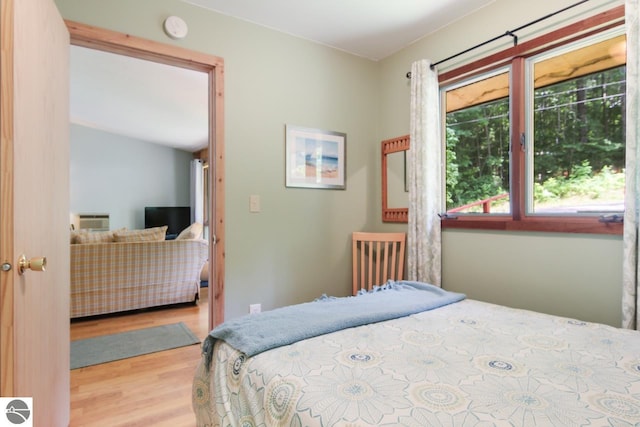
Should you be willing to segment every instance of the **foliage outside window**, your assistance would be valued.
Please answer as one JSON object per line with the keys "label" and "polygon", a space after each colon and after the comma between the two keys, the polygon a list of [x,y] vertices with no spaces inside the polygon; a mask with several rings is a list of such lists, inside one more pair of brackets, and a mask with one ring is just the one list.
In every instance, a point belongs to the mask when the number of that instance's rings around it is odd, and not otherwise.
{"label": "foliage outside window", "polygon": [[[482,213],[485,200],[499,198],[492,206],[492,212],[508,213],[510,209],[508,196],[510,185],[509,149],[510,143],[509,98],[509,71],[501,71],[496,75],[482,77],[464,85],[446,90],[446,208],[448,212]],[[485,205],[484,212],[488,211]]]}
{"label": "foliage outside window", "polygon": [[[528,213],[569,214],[599,214],[624,211],[625,113],[625,67],[615,58],[595,55],[604,52],[612,56],[611,49],[624,44],[624,36],[619,36],[569,52],[560,51],[550,58],[531,61],[534,87],[533,96],[533,144],[530,148],[531,168],[532,175],[527,183],[534,186],[530,194]],[[589,57],[600,61],[598,71],[567,79],[552,78],[560,82],[546,85],[540,83],[560,69],[570,66],[567,62],[574,58],[578,68],[571,66],[571,75],[580,74],[580,63],[585,63]]]}
{"label": "foliage outside window", "polygon": [[[509,66],[442,88],[446,130],[446,187],[445,192],[447,219],[442,223],[446,226],[463,226],[452,222],[495,220],[502,218],[505,229],[538,229],[542,231],[579,231],[586,228],[567,226],[573,221],[591,221],[587,232],[612,232],[608,225],[600,220],[605,216],[624,212],[625,90],[625,40],[618,30],[562,46],[528,58],[516,57]],[[508,225],[508,221],[520,221],[526,225]]]}

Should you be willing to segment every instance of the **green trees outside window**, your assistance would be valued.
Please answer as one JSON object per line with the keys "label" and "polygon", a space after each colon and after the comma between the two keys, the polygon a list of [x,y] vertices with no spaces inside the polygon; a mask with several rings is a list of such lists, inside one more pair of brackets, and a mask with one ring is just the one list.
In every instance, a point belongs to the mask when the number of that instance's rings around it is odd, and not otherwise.
{"label": "green trees outside window", "polygon": [[[624,49],[613,52],[613,48],[624,42],[624,36],[613,35],[575,46],[567,46],[538,59],[529,59],[525,68],[525,85],[510,83],[519,80],[510,67],[496,78],[496,74],[443,89],[446,115],[446,211],[460,213],[486,213],[506,215],[512,212],[512,187],[517,178],[524,183],[521,196],[527,215],[598,215],[624,211],[625,91],[625,63]],[[524,155],[522,177],[512,177],[512,164],[516,155]],[[523,114],[526,118],[524,129],[515,129],[512,118]],[[512,150],[513,143],[524,145],[524,151]],[[512,99],[523,99],[520,105],[512,105]],[[514,91],[521,91],[520,96],[513,96]]]}
{"label": "green trees outside window", "polygon": [[624,211],[625,123],[625,67],[621,66],[607,70],[538,89],[534,93],[533,197],[533,213],[583,213],[620,212]]}

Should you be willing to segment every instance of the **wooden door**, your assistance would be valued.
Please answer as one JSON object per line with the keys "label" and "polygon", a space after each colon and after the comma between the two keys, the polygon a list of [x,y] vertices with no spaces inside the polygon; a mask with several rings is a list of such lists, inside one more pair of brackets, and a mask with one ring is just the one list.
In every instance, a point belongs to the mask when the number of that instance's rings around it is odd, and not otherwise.
{"label": "wooden door", "polygon": [[[33,423],[37,426],[69,426],[69,153],[68,61],[69,33],[52,0],[1,0],[1,12],[0,127],[1,131],[0,154],[0,263],[12,264],[10,271],[0,271],[1,300],[0,305],[0,392],[3,397],[33,397]],[[18,271],[18,257],[23,254],[28,258],[46,257],[46,271],[26,270],[21,276]]]}

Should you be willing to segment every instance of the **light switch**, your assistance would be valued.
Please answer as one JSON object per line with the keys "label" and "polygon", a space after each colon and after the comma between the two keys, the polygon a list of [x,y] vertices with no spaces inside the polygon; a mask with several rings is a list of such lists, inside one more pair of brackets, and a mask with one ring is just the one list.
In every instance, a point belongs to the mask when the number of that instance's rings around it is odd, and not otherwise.
{"label": "light switch", "polygon": [[260,196],[258,195],[250,195],[250,212],[255,213],[260,212],[261,209],[260,204]]}

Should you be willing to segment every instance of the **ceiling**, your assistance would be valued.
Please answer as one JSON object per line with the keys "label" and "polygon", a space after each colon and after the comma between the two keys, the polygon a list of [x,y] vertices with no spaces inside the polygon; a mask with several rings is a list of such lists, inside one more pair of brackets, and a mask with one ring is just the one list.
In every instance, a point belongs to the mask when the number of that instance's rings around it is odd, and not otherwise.
{"label": "ceiling", "polygon": [[[72,46],[70,65],[70,111],[72,123],[193,152],[206,146],[208,139],[208,106],[207,75],[203,73],[80,47]],[[279,0],[181,0],[188,3],[344,51],[348,53],[373,60],[380,60],[400,50],[421,38],[496,0]]]}
{"label": "ceiling", "polygon": [[489,0],[292,0],[182,0],[188,3],[319,43],[373,60],[380,60],[400,50],[421,38],[495,1]]}
{"label": "ceiling", "polygon": [[208,75],[204,73],[77,46],[71,46],[70,59],[70,119],[72,123],[124,136],[188,151],[196,151],[208,145]]}

